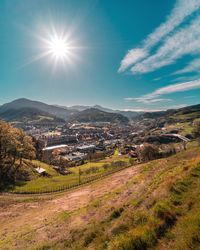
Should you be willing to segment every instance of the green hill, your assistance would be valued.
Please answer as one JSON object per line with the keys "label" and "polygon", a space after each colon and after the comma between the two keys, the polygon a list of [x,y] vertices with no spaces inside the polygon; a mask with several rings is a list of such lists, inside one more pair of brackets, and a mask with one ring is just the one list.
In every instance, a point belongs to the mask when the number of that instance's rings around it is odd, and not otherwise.
{"label": "green hill", "polygon": [[44,111],[39,110],[39,109],[27,107],[28,108],[17,108],[19,109],[12,108],[8,109],[5,111],[0,112],[0,118],[6,121],[13,122],[13,121],[24,122],[32,122],[30,123],[39,122],[65,122],[64,120],[55,116]]}
{"label": "green hill", "polygon": [[120,114],[107,112],[100,110],[96,108],[91,108],[79,112],[70,118],[70,121],[73,122],[103,122],[122,123],[128,123],[129,121],[130,120],[126,117]]}
{"label": "green hill", "polygon": [[37,101],[30,100],[25,98],[21,98],[5,104],[1,106],[0,107],[0,114],[5,114],[11,110],[31,109],[38,110],[41,112],[44,112],[49,114],[55,117],[61,118],[66,120],[69,116],[77,112],[76,110],[68,110],[67,108],[55,106],[56,105],[49,105],[45,103]]}

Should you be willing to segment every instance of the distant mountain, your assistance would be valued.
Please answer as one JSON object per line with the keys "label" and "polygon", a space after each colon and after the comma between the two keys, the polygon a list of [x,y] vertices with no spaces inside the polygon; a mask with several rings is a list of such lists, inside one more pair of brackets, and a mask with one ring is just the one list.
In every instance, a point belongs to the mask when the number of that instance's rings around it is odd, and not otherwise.
{"label": "distant mountain", "polygon": [[69,110],[65,108],[52,105],[49,105],[42,102],[29,100],[29,99],[22,98],[13,101],[9,103],[3,104],[5,105],[0,106],[0,114],[4,113],[4,115],[6,111],[13,110],[17,110],[23,108],[31,108],[39,110],[60,118],[67,120],[69,117],[79,111],[75,110]]}
{"label": "distant mountain", "polygon": [[46,112],[39,110],[35,108],[21,108],[15,109],[9,108],[11,109],[6,109],[6,110],[1,112],[0,114],[0,118],[6,121],[13,122],[13,121],[24,122],[47,122],[45,121],[52,122],[64,122],[64,120],[60,118],[54,116]]}
{"label": "distant mountain", "polygon": [[91,108],[91,106],[78,105],[74,105],[74,106],[67,107],[68,110],[74,110],[81,111]]}
{"label": "distant mountain", "polygon": [[101,105],[88,106],[74,105],[76,106],[68,107],[68,109],[74,109],[80,111],[81,111],[91,108],[95,108],[99,110],[111,113],[117,113],[122,115],[128,118],[128,119],[132,119],[139,115],[145,113],[143,112],[130,111],[116,110],[112,109],[100,106]]}
{"label": "distant mountain", "polygon": [[88,109],[81,111],[70,118],[70,122],[103,122],[122,123],[128,123],[129,121],[130,120],[126,117],[120,114],[107,112],[100,110],[96,108],[91,108],[89,109]]}
{"label": "distant mountain", "polygon": [[68,108],[66,109],[73,110],[83,111],[87,109],[94,108],[107,112],[111,112],[113,113],[116,111],[114,110],[100,106],[100,105],[89,106],[79,105],[74,105],[70,107],[66,107]]}
{"label": "distant mountain", "polygon": [[45,103],[31,100],[23,98],[20,98],[9,103],[3,104],[0,108],[0,118],[4,119],[8,121],[11,120],[16,119],[20,120],[22,116],[24,118],[30,119],[31,117],[42,116],[50,117],[54,119],[63,119],[67,121],[75,119],[83,121],[97,121],[109,121],[113,122],[117,121],[126,122],[129,120],[156,119],[168,119],[179,120],[183,118],[189,121],[195,118],[200,118],[200,104],[177,109],[155,112],[137,112],[133,111],[113,110],[109,108],[103,107],[99,105],[91,106],[93,107],[87,106],[77,105],[69,107],[54,105],[49,105]]}
{"label": "distant mountain", "polygon": [[127,118],[131,120],[140,115],[144,113],[145,112],[132,111],[128,111],[116,110],[115,112],[127,117]]}
{"label": "distant mountain", "polygon": [[[30,100],[25,98],[21,98],[8,103],[4,104],[0,107],[0,117],[7,117],[6,116],[6,112],[13,112],[10,110],[17,110],[27,108],[31,108],[39,110],[47,113],[50,115],[66,120],[66,121],[70,119],[70,117],[78,113],[78,112],[93,108],[102,111],[109,113],[113,113],[120,114],[128,118],[129,119],[131,119],[135,117],[140,114],[140,113],[132,111],[113,110],[109,108],[103,107],[99,105],[89,106],[80,105],[76,105],[69,107],[57,105],[49,105],[45,103],[37,101]],[[2,113],[4,115],[2,116],[1,115]]]}
{"label": "distant mountain", "polygon": [[191,121],[197,118],[200,118],[200,104],[196,104],[198,105],[194,105],[176,109],[171,109],[164,111],[152,112],[148,112],[138,115],[140,116],[138,116],[134,118],[138,120],[147,119],[158,119],[163,118],[167,120],[174,120],[181,121],[179,120]]}
{"label": "distant mountain", "polygon": [[112,109],[100,106],[101,105],[95,105],[91,108],[93,108],[106,112],[112,113],[116,113],[116,111]]}

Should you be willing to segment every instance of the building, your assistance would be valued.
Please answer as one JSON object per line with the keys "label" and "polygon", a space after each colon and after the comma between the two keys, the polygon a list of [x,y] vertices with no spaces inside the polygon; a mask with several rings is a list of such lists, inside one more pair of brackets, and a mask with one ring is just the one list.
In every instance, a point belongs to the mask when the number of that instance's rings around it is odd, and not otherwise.
{"label": "building", "polygon": [[45,169],[43,168],[39,167],[35,169],[41,176],[43,176],[47,175],[47,173]]}
{"label": "building", "polygon": [[81,152],[82,153],[91,153],[95,152],[96,146],[92,144],[88,145],[85,145],[77,147],[77,151]]}

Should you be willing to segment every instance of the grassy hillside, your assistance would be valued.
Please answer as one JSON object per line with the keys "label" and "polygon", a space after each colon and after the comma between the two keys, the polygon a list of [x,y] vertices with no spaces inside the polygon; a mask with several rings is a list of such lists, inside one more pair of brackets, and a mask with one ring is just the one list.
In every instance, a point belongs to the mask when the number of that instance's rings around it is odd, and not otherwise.
{"label": "grassy hillside", "polygon": [[[24,163],[27,170],[29,174],[33,172],[34,167],[40,167],[46,170],[48,176],[40,176],[36,173],[32,176],[31,180],[23,181],[18,181],[14,187],[11,187],[7,190],[14,193],[37,193],[52,192],[62,190],[74,185],[79,184],[79,181],[83,183],[91,180],[89,179],[94,179],[99,177],[103,174],[117,170],[125,167],[130,165],[128,156],[119,156],[117,153],[111,156],[97,162],[89,162],[82,165],[78,167],[73,167],[69,168],[70,174],[66,175],[63,175],[59,173],[50,166],[49,165],[36,160],[30,161],[26,160]],[[79,170],[80,172],[80,180],[79,177]],[[117,164],[122,166],[116,166]]]}
{"label": "grassy hillside", "polygon": [[73,122],[104,122],[121,123],[128,123],[129,121],[130,120],[126,117],[120,114],[116,113],[106,112],[95,108],[92,108],[88,109],[81,111],[78,113],[72,116],[71,115],[70,121]]}
{"label": "grassy hillside", "polygon": [[17,109],[13,108],[12,109],[8,109],[5,111],[1,112],[1,108],[0,111],[0,118],[11,122],[15,121],[22,122],[27,122],[31,123],[38,122],[64,122],[64,120],[48,113],[35,108],[21,108]]}
{"label": "grassy hillside", "polygon": [[192,145],[185,151],[171,157],[131,167],[97,182],[63,194],[51,196],[37,196],[33,197],[29,196],[20,197],[16,196],[0,196],[0,249],[115,249],[184,249],[199,249],[200,243],[200,148]]}
{"label": "grassy hillside", "polygon": [[30,100],[25,98],[21,98],[5,104],[0,107],[0,114],[4,114],[4,116],[6,116],[8,111],[8,113],[12,112],[9,110],[33,109],[39,110],[40,112],[44,112],[50,114],[51,116],[60,118],[65,120],[66,119],[71,115],[77,112],[77,111],[72,109],[70,110],[69,110],[66,108],[56,106],[47,104],[42,102]]}

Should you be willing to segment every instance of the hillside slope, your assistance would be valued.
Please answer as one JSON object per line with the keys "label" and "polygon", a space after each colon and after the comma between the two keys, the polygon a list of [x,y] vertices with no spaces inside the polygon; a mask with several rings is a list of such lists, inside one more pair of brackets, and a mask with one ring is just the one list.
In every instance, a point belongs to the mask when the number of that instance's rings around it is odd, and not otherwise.
{"label": "hillside slope", "polygon": [[151,112],[147,112],[139,115],[134,118],[138,120],[147,119],[157,119],[161,118],[170,119],[176,119],[178,120],[182,118],[182,117],[189,121],[193,120],[196,118],[200,118],[200,104],[196,104],[198,105],[194,105],[181,108],[177,109],[170,109],[165,111]]}
{"label": "hillside slope", "polygon": [[6,121],[12,122],[14,121],[23,122],[27,122],[34,123],[35,121],[44,122],[46,121],[51,122],[65,122],[64,119],[59,118],[53,115],[35,108],[21,108],[17,109],[11,108],[13,109],[8,109],[5,111],[0,113],[0,118]]}
{"label": "hillside slope", "polygon": [[70,118],[70,121],[73,122],[104,122],[121,123],[127,123],[129,122],[128,118],[120,114],[107,112],[100,110],[96,108],[91,108],[89,109],[88,109],[81,111]]}
{"label": "hillside slope", "polygon": [[60,195],[36,197],[24,197],[1,195],[0,200],[0,249],[114,249],[199,249],[200,237],[200,147],[194,147],[171,157],[131,167],[97,182]]}
{"label": "hillside slope", "polygon": [[66,108],[64,108],[52,105],[49,105],[42,102],[29,100],[30,99],[21,98],[5,104],[1,106],[0,107],[0,114],[4,113],[5,115],[9,110],[13,110],[13,109],[17,110],[27,108],[32,109],[36,109],[50,114],[54,116],[58,117],[62,119],[66,119],[71,115],[77,112],[76,110],[69,110]]}

